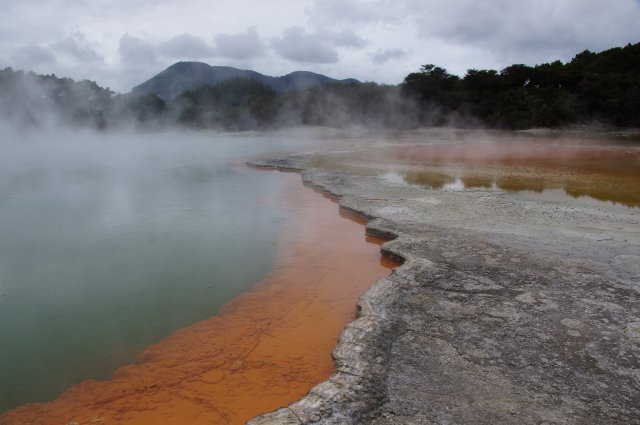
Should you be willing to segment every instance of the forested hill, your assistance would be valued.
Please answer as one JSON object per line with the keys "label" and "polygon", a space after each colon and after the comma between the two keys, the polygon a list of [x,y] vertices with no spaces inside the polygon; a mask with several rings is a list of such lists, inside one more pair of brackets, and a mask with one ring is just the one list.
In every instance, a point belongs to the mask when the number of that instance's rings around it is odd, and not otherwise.
{"label": "forested hill", "polygon": [[164,100],[171,100],[187,90],[193,90],[206,85],[215,85],[236,78],[242,78],[257,81],[271,88],[277,93],[282,93],[297,90],[302,90],[331,83],[358,83],[355,79],[338,80],[316,73],[305,71],[294,72],[281,77],[274,77],[261,74],[255,71],[223,66],[213,66],[200,62],[178,62],[158,74],[147,81],[133,88],[132,93],[138,95],[156,94]]}
{"label": "forested hill", "polygon": [[[170,74],[186,66],[185,82],[174,76],[166,81],[156,78],[154,84],[168,89],[168,93],[157,93],[149,81],[125,95],[117,95],[91,81],[76,82],[70,79],[26,73],[8,68],[0,72],[0,121],[26,126],[36,126],[51,122],[105,128],[132,125],[138,127],[165,127],[174,126],[231,130],[265,129],[304,125],[405,129],[427,126],[483,127],[513,129],[596,124],[613,127],[640,127],[640,43],[596,53],[584,50],[567,63],[557,61],[533,66],[514,64],[500,71],[471,69],[463,76],[457,76],[436,65],[425,65],[417,72],[409,74],[400,85],[395,86],[332,80],[314,73],[295,73],[276,79],[258,73],[195,63],[176,64]],[[188,75],[198,75],[205,79],[202,85],[184,85]],[[217,79],[205,80],[211,75],[205,67],[216,68]]]}
{"label": "forested hill", "polygon": [[59,78],[54,75],[38,75],[32,72],[15,71],[9,67],[0,71],[0,123],[9,123],[23,127],[29,127],[63,123],[67,124],[100,128],[105,128],[114,102],[114,92],[107,88],[103,88],[94,82],[87,80],[77,82],[69,78]]}
{"label": "forested hill", "polygon": [[595,121],[610,125],[626,127],[640,127],[640,43],[597,53],[586,51],[578,54],[566,65],[559,61],[534,66],[512,65],[500,71],[470,69],[462,79],[448,73],[445,69],[432,65],[423,65],[421,72],[409,74],[402,85],[404,95],[415,98],[424,114],[437,108],[440,120],[453,114],[476,119],[488,127],[509,128],[554,127],[575,123],[587,123]]}

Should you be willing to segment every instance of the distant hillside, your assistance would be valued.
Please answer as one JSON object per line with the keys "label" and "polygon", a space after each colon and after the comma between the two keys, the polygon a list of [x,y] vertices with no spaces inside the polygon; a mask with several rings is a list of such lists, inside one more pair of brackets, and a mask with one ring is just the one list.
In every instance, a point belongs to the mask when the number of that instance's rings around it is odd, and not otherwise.
{"label": "distant hillside", "polygon": [[408,129],[424,126],[451,126],[508,129],[552,128],[587,126],[599,128],[640,129],[640,42],[599,52],[583,51],[568,62],[557,61],[535,65],[513,64],[501,70],[469,69],[463,77],[451,74],[445,69],[432,64],[423,65],[418,72],[409,73],[401,85],[382,85],[335,79],[310,72],[296,72],[280,77],[267,76],[254,71],[225,67],[213,67],[199,62],[179,62],[125,95],[117,95],[91,81],[76,82],[68,78],[5,69],[0,71],[0,127],[8,124],[20,127],[43,127],[58,124],[106,129],[121,126],[133,126],[143,128],[167,128],[172,126],[219,129],[227,131],[282,128],[293,126],[325,126],[341,128],[355,126],[367,128]]}
{"label": "distant hillside", "polygon": [[244,78],[258,81],[272,88],[277,93],[281,93],[318,86],[322,86],[329,83],[358,83],[358,80],[352,79],[338,80],[323,75],[305,71],[294,72],[281,77],[267,76],[251,70],[243,70],[231,67],[219,66],[213,66],[200,62],[178,62],[158,74],[147,81],[133,88],[132,95],[144,95],[154,93],[166,100],[170,100],[187,90],[191,90],[204,85],[214,85],[233,78]]}

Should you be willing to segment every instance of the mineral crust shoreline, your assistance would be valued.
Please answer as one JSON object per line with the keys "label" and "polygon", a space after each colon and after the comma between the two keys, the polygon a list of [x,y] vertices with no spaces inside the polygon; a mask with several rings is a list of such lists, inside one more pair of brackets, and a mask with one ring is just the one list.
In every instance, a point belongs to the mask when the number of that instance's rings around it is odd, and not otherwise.
{"label": "mineral crust shoreline", "polygon": [[345,328],[333,355],[337,371],[297,402],[249,421],[250,425],[293,424],[640,424],[640,215],[636,209],[619,209],[535,201],[480,191],[450,193],[413,186],[398,186],[374,177],[311,168],[306,154],[272,160],[251,162],[251,166],[301,172],[303,181],[340,199],[340,207],[368,218],[367,234],[391,240],[382,246],[382,253],[404,262],[388,277],[377,282],[358,300],[358,318]]}

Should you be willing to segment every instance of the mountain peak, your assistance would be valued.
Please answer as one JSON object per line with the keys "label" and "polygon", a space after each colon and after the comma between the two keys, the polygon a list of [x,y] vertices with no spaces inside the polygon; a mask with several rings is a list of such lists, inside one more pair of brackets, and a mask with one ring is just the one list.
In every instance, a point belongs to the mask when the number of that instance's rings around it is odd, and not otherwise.
{"label": "mountain peak", "polygon": [[256,80],[272,88],[279,93],[296,90],[305,89],[330,83],[359,83],[355,79],[339,80],[320,74],[307,71],[296,71],[280,77],[267,76],[251,70],[246,70],[225,66],[212,66],[203,62],[187,61],[181,61],[170,66],[152,78],[132,89],[132,93],[136,95],[142,95],[154,93],[164,99],[172,99],[185,91],[194,89],[204,85],[214,85],[233,78],[244,78]]}

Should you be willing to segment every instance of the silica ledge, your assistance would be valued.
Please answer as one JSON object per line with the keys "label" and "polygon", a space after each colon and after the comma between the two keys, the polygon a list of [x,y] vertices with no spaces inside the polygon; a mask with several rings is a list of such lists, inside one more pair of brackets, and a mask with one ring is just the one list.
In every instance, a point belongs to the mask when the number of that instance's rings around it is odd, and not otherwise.
{"label": "silica ledge", "polygon": [[[634,211],[604,217],[601,211],[577,207],[541,206],[538,213],[525,201],[475,193],[453,194],[416,187],[396,187],[372,177],[308,168],[308,156],[299,155],[267,161],[251,162],[251,166],[301,172],[303,181],[339,199],[341,208],[368,218],[367,234],[390,240],[382,246],[383,254],[404,262],[388,277],[377,282],[358,300],[358,318],[345,328],[333,353],[337,371],[297,402],[247,422],[251,425],[282,424],[486,424],[523,424],[640,423],[640,268],[640,237],[636,229],[621,237],[614,227],[633,229],[638,217]],[[597,240],[586,232],[555,234],[549,223],[560,223],[567,228],[598,219],[601,232]]]}

